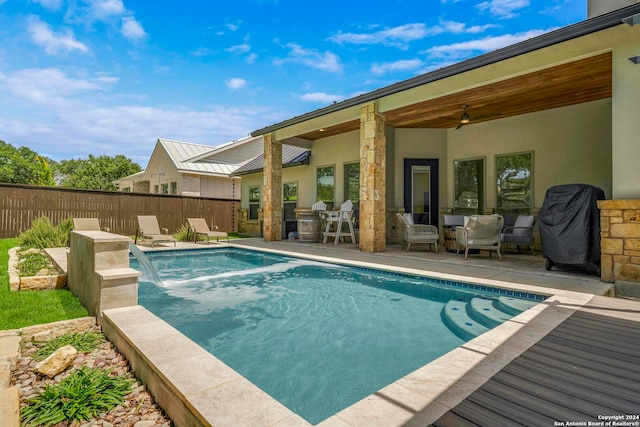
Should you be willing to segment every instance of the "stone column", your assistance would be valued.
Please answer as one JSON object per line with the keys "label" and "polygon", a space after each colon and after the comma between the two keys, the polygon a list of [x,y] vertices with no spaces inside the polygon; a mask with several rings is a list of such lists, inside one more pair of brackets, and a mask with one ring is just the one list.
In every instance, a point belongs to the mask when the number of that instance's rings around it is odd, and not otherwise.
{"label": "stone column", "polygon": [[264,241],[278,241],[282,239],[283,216],[282,208],[283,204],[282,191],[282,144],[275,140],[275,134],[264,134],[264,145],[263,196],[263,235]]}
{"label": "stone column", "polygon": [[386,232],[386,189],[385,185],[386,173],[386,146],[385,123],[384,117],[377,110],[377,104],[373,102],[362,107],[360,111],[360,221],[359,246],[361,251],[371,253],[384,251],[386,244],[385,236]]}
{"label": "stone column", "polygon": [[[615,282],[620,281],[640,283],[640,201],[640,200],[607,200],[599,201],[601,228],[601,280],[605,282]],[[640,289],[640,284],[636,287]]]}

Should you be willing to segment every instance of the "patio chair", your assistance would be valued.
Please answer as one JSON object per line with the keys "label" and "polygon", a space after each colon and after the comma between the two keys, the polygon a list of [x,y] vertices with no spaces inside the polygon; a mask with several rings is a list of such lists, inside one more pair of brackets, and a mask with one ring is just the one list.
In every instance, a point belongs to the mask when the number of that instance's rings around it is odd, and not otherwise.
{"label": "patio chair", "polygon": [[504,226],[502,230],[502,243],[505,244],[511,243],[517,245],[518,252],[521,252],[520,245],[527,245],[535,256],[535,252],[533,248],[534,236],[533,231],[536,225],[533,215],[518,215],[513,226]]}
{"label": "patio chair", "polygon": [[[353,243],[356,243],[355,233],[354,231],[352,215],[353,211],[353,203],[350,199],[341,204],[340,211],[325,211],[320,214],[326,223],[325,227],[323,243],[327,242],[328,237],[335,237],[334,244],[337,244],[346,234],[341,233],[343,224],[348,224],[349,231],[349,235]],[[335,231],[331,231],[334,224],[336,228]]]}
{"label": "patio chair", "polygon": [[111,230],[107,227],[101,228],[98,218],[73,218],[73,230],[82,231],[104,231],[108,232]]}
{"label": "patio chair", "polygon": [[465,225],[456,227],[456,241],[458,245],[456,253],[459,254],[461,246],[465,248],[465,259],[467,259],[469,250],[471,249],[488,250],[491,257],[491,251],[497,251],[500,260],[502,257],[500,251],[501,235],[501,231],[503,227],[503,217],[500,215],[471,215]]}
{"label": "patio chair", "polygon": [[174,237],[168,233],[168,229],[164,228],[160,229],[157,219],[155,215],[147,215],[143,216],[137,216],[138,224],[138,228],[135,235],[134,244],[137,244],[138,238],[152,242],[150,243],[153,248],[156,242],[173,242],[174,246],[176,246],[176,241]]}
{"label": "patio chair", "polygon": [[210,238],[215,237],[218,243],[220,237],[226,238],[229,244],[229,238],[227,233],[223,231],[217,231],[218,227],[214,225],[214,230],[211,230],[208,226],[204,218],[187,218],[188,224],[189,222],[190,229],[194,234],[194,243],[197,243],[198,237],[199,235],[206,236],[207,244],[210,242]]}
{"label": "patio chair", "polygon": [[411,213],[404,213],[406,214],[396,213],[397,218],[402,225],[403,231],[403,249],[406,243],[406,251],[409,251],[411,244],[425,244],[434,245],[436,254],[438,251],[439,234],[436,226],[424,224],[415,224]]}

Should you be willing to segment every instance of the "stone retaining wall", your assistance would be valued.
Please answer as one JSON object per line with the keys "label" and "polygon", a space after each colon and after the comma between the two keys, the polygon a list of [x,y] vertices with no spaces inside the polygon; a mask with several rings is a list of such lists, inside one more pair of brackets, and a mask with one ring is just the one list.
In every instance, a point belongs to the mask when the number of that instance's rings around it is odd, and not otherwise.
{"label": "stone retaining wall", "polygon": [[601,230],[601,280],[605,282],[625,281],[630,282],[640,282],[640,200],[605,200],[597,202],[600,210]]}

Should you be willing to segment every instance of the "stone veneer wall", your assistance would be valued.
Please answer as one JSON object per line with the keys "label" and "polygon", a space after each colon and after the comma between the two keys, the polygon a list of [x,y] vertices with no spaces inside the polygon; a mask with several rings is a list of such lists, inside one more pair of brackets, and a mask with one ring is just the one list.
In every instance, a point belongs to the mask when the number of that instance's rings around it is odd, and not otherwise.
{"label": "stone veneer wall", "polygon": [[605,282],[625,281],[634,282],[640,282],[640,200],[605,200],[597,202],[600,210],[601,230],[601,280]]}
{"label": "stone veneer wall", "polygon": [[388,232],[386,222],[387,218],[385,210],[386,192],[385,180],[386,172],[386,145],[385,122],[383,116],[378,113],[376,103],[370,103],[360,108],[360,223],[359,246],[361,251],[371,253],[384,251]]}
{"label": "stone veneer wall", "polygon": [[239,215],[238,228],[238,232],[243,234],[247,234],[253,236],[261,236],[262,209],[259,207],[258,212],[259,219],[255,220],[249,220],[249,210],[245,208],[240,208],[242,209],[238,209]]}

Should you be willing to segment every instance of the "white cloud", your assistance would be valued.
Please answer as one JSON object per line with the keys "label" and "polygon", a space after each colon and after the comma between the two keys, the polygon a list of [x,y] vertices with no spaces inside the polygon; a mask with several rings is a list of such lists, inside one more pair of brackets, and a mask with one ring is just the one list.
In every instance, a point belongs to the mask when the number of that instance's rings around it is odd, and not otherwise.
{"label": "white cloud", "polygon": [[370,70],[373,74],[378,75],[385,74],[385,73],[402,71],[402,72],[414,70],[418,69],[423,66],[423,62],[418,59],[413,59],[411,60],[401,60],[389,63],[375,64],[371,66]]}
{"label": "white cloud", "polygon": [[226,26],[230,31],[234,32],[238,30],[239,29],[242,22],[243,21],[238,21],[234,23],[227,23]]}
{"label": "white cloud", "polygon": [[407,24],[370,33],[339,33],[329,38],[330,41],[340,44],[377,44],[397,47],[401,49],[408,49],[410,42],[423,39],[427,37],[444,33],[458,34],[467,33],[478,33],[497,26],[492,24],[468,27],[463,23],[452,21],[441,21],[439,25],[428,27],[423,23],[417,23]]}
{"label": "white cloud", "polygon": [[188,52],[191,54],[189,55],[198,56],[209,56],[214,54],[214,51],[208,48],[206,48],[202,47],[204,48],[199,48],[194,51]]}
{"label": "white cloud", "polygon": [[413,41],[422,39],[433,33],[433,30],[428,29],[424,23],[412,23],[382,30],[372,33],[339,33],[333,36],[329,37],[330,41],[340,44],[381,44],[403,48],[407,48],[407,43]]}
{"label": "white cloud", "polygon": [[532,30],[524,33],[514,34],[508,34],[500,36],[483,38],[466,42],[456,43],[448,45],[436,46],[419,53],[428,55],[431,57],[450,58],[463,57],[475,52],[487,52],[502,48],[540,35],[553,30],[553,28],[545,30]]}
{"label": "white cloud", "polygon": [[440,21],[440,25],[439,28],[441,28],[443,33],[458,34],[475,34],[480,33],[492,28],[497,28],[499,25],[492,24],[488,24],[480,26],[475,26],[467,27],[465,23],[458,22],[454,21]]}
{"label": "white cloud", "polygon": [[241,44],[232,46],[226,49],[224,49],[228,52],[235,54],[241,54],[248,53],[251,49],[251,44],[250,46],[247,42]]}
{"label": "white cloud", "polygon": [[288,58],[274,61],[276,65],[281,65],[287,62],[301,63],[309,67],[334,73],[338,73],[342,72],[342,67],[338,56],[329,51],[321,52],[311,49],[307,49],[297,44],[290,43],[285,46],[290,49],[288,56]]}
{"label": "white cloud", "polygon": [[[232,107],[220,105],[201,110],[186,106],[152,107],[134,104],[138,98],[131,94],[112,94],[108,97],[102,96],[110,85],[116,82],[115,78],[98,76],[87,78],[72,76],[59,69],[28,69],[7,73],[0,73],[0,127],[3,139],[15,146],[26,146],[41,154],[57,160],[105,154],[109,155],[124,154],[144,166],[148,160],[158,137],[163,137],[211,145],[216,145],[236,139],[254,129],[257,123],[266,120],[274,122],[283,119],[292,113],[252,107]],[[116,99],[125,100],[133,104],[107,105],[107,101]],[[29,111],[27,115],[21,115],[21,111]]]}
{"label": "white cloud", "polygon": [[102,21],[108,20],[109,18],[121,16],[121,15],[125,14],[126,10],[121,0],[88,0],[87,2],[89,5],[89,10],[92,17],[97,20]]}
{"label": "white cloud", "polygon": [[[39,4],[44,8],[51,11],[56,11],[60,9],[63,3],[63,0],[31,0],[31,1]],[[0,1],[0,5],[1,4],[5,1],[3,0],[4,1]]]}
{"label": "white cloud", "polygon": [[327,104],[340,101],[345,98],[342,95],[330,94],[322,92],[314,92],[312,93],[308,93],[300,96],[299,99],[303,101],[309,102],[313,102],[318,103],[316,102]]}
{"label": "white cloud", "polygon": [[225,81],[225,86],[230,89],[233,90],[237,90],[242,88],[246,86],[248,82],[244,79],[240,78],[232,78]]}
{"label": "white cloud", "polygon": [[55,33],[47,24],[43,22],[37,17],[32,15],[28,18],[27,30],[30,34],[33,41],[38,45],[44,48],[46,53],[52,55],[63,51],[67,52],[74,51],[88,52],[89,50],[87,46],[77,40],[71,30],[67,29],[59,33]]}
{"label": "white cloud", "polygon": [[54,68],[47,68],[43,69],[25,69],[14,72],[8,75],[0,75],[0,88],[11,94],[13,98],[52,106],[63,104],[68,97],[87,92],[93,92],[98,91],[109,85],[117,82],[118,78],[108,77],[98,77],[89,79],[77,78],[68,76],[61,70]]}
{"label": "white cloud", "polygon": [[122,18],[122,35],[130,41],[135,42],[146,38],[147,34],[142,26],[134,17],[129,16]]}
{"label": "white cloud", "polygon": [[254,53],[250,53],[245,59],[245,62],[248,64],[253,64],[256,60],[258,57],[258,55]]}
{"label": "white cloud", "polygon": [[529,6],[530,2],[529,0],[490,0],[477,4],[475,7],[482,11],[488,10],[493,15],[503,19],[515,17],[519,15],[513,11]]}

